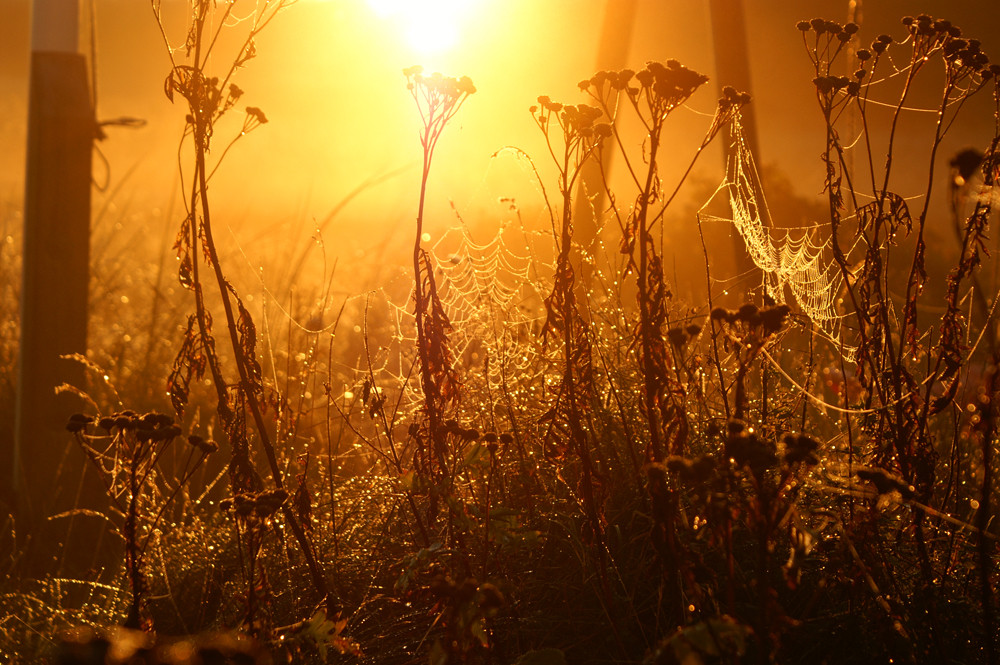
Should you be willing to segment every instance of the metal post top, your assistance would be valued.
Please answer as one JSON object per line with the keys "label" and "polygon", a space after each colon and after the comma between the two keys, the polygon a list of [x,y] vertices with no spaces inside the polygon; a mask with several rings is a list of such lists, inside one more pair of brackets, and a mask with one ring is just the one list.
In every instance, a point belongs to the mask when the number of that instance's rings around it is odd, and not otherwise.
{"label": "metal post top", "polygon": [[79,28],[80,0],[32,0],[32,25],[31,46],[32,52],[53,52],[76,53],[79,48]]}

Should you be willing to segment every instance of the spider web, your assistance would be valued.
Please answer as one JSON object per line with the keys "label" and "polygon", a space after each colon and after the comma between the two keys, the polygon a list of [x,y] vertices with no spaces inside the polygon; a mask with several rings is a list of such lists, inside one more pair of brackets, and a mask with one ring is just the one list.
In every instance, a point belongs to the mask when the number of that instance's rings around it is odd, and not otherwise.
{"label": "spider web", "polygon": [[[434,266],[439,296],[452,326],[449,341],[456,365],[465,376],[463,380],[483,380],[492,385],[522,383],[536,374],[540,352],[536,339],[543,315],[537,281],[531,277],[536,268],[529,245],[519,239],[509,223],[504,225],[485,242],[478,242],[465,224],[461,223],[446,231],[429,249]],[[391,363],[399,370],[398,379],[405,383],[407,370],[414,362],[412,355],[416,345],[412,288],[403,303],[387,298],[395,342],[393,352],[399,357],[382,367],[387,372]],[[408,390],[404,402],[415,406],[420,400],[419,390]]]}
{"label": "spider web", "polygon": [[[725,179],[699,213],[699,219],[731,222],[739,233],[754,264],[763,272],[765,293],[777,302],[787,301],[786,292],[790,294],[803,313],[815,323],[825,336],[840,347],[841,343],[841,325],[844,315],[838,312],[836,302],[843,283],[843,275],[832,257],[831,240],[817,241],[818,228],[779,231],[768,227],[763,220],[771,218],[760,178],[738,117],[732,122],[732,148],[728,159]],[[728,196],[732,217],[728,220],[704,213],[705,209],[722,191]],[[853,359],[856,348],[844,346],[843,351],[848,359]]]}

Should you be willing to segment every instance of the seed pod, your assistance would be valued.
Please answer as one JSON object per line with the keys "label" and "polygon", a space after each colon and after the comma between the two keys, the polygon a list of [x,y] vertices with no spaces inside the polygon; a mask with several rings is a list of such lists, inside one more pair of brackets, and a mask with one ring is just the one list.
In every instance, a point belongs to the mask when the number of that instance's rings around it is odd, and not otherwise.
{"label": "seed pod", "polygon": [[85,430],[86,426],[94,422],[94,417],[77,413],[70,416],[69,420],[66,426],[67,430],[74,433]]}

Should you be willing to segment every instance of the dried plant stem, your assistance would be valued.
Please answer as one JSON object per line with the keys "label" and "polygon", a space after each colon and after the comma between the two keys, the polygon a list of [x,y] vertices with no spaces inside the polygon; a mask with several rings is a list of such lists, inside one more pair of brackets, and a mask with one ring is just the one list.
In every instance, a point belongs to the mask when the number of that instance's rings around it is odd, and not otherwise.
{"label": "dried plant stem", "polygon": [[[424,146],[422,170],[416,221],[416,229],[412,259],[414,279],[414,292],[417,350],[421,379],[424,395],[424,407],[429,425],[431,447],[438,458],[442,471],[445,466],[444,452],[446,445],[442,438],[444,436],[439,405],[435,395],[435,385],[431,365],[431,352],[429,346],[427,323],[425,313],[428,307],[423,277],[422,262],[425,258],[425,253],[422,247],[426,194],[434,148],[437,142],[432,135],[432,126],[427,124],[421,141]],[[434,279],[428,266],[429,279]],[[423,462],[430,468],[429,458]]]}
{"label": "dried plant stem", "polygon": [[645,414],[649,425],[650,444],[647,450],[647,462],[664,460],[664,450],[659,412],[660,393],[666,388],[662,382],[665,378],[656,363],[663,360],[658,352],[662,352],[662,333],[654,322],[657,312],[664,305],[650,293],[650,261],[655,258],[652,242],[647,225],[648,206],[651,198],[656,170],[656,162],[660,141],[660,124],[655,123],[649,137],[649,165],[639,200],[640,204],[637,215],[639,260],[638,267],[639,340],[643,379]]}
{"label": "dried plant stem", "polygon": [[[208,203],[205,152],[202,142],[195,140],[196,158],[197,199],[201,204],[203,233],[226,316],[227,327],[240,380],[240,390],[252,394],[253,383],[250,378],[230,297],[232,288],[222,271],[212,232],[210,207]],[[338,616],[341,610],[340,604],[329,590],[325,576],[317,561],[310,541],[291,506],[286,504],[282,508],[282,513],[290,527],[303,555],[316,591],[324,601],[329,616]],[[277,489],[284,489],[283,474],[278,462],[258,400],[251,394],[246,401],[252,415],[268,464],[272,481]],[[216,362],[212,362],[220,404],[229,400],[225,383],[220,381],[221,373]],[[198,298],[199,321],[205,322],[204,301]]]}
{"label": "dried plant stem", "polygon": [[[223,273],[212,231],[211,209],[209,204],[207,154],[216,122],[242,96],[242,91],[228,83],[235,71],[255,54],[253,39],[274,17],[286,3],[282,0],[255,13],[246,39],[221,82],[205,76],[204,67],[233,9],[233,3],[225,3],[221,19],[211,35],[206,30],[215,3],[200,0],[192,7],[192,21],[188,34],[188,54],[193,56],[190,66],[176,64],[165,33],[158,0],[153,0],[152,6],[173,66],[167,81],[166,93],[172,101],[175,93],[186,98],[190,111],[187,132],[192,136],[195,163],[185,224],[187,236],[179,238],[178,244],[182,254],[182,282],[194,291],[198,335],[194,344],[185,346],[175,362],[174,374],[171,379],[175,408],[182,409],[187,399],[187,386],[191,375],[200,373],[199,362],[207,364],[217,393],[219,418],[229,437],[233,452],[231,475],[236,483],[235,491],[260,490],[260,480],[249,459],[245,409],[249,409],[276,488],[283,489],[283,476],[260,406],[263,389],[255,353],[256,332],[251,318]],[[199,257],[202,253],[213,271],[226,318],[227,329],[239,380],[236,386],[227,385],[211,332],[211,318],[205,302]],[[335,616],[341,608],[330,593],[307,536],[290,506],[283,506],[282,511],[300,547],[316,590],[323,598],[330,616]],[[241,135],[267,120],[258,109],[248,108]],[[232,301],[235,297],[239,311],[239,323]],[[187,379],[181,377],[186,365]]]}
{"label": "dried plant stem", "polygon": [[128,474],[129,492],[128,502],[123,530],[123,535],[125,542],[125,561],[127,574],[132,595],[125,623],[126,628],[139,629],[143,626],[140,613],[145,594],[146,584],[145,576],[142,570],[142,558],[139,550],[137,538],[138,518],[138,504],[141,494],[140,467],[140,456],[135,454],[129,462]]}

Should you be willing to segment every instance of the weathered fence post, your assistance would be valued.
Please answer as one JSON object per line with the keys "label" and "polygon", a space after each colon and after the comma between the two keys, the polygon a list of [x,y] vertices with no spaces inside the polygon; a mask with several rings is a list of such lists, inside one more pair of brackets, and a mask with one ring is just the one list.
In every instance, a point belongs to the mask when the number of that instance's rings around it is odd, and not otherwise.
{"label": "weathered fence post", "polygon": [[[743,0],[710,0],[709,4],[711,17],[717,86],[720,93],[724,86],[731,86],[737,90],[754,94],[750,73],[749,52]],[[763,166],[759,149],[755,108],[752,103],[742,107],[742,124],[747,145],[758,166]],[[733,233],[733,248],[735,263],[738,273],[747,273],[755,268],[738,233]],[[726,161],[730,158],[731,147],[727,135],[724,147]],[[770,219],[764,219],[765,223],[770,223]]]}
{"label": "weathered fence post", "polygon": [[[600,219],[605,203],[602,172],[610,173],[612,150],[605,150],[601,156],[602,163],[598,163],[596,156],[584,163],[574,205],[574,223],[576,240],[585,251],[593,255],[599,231]],[[616,71],[627,67],[637,9],[637,0],[609,0],[605,6],[598,45],[595,71],[606,69]],[[585,299],[593,281],[593,266],[587,262],[581,262],[579,269],[579,297]],[[585,316],[590,316],[585,307]],[[588,99],[586,103],[594,103]]]}
{"label": "weathered fence post", "polygon": [[74,405],[68,402],[68,395],[57,396],[54,388],[65,381],[82,387],[82,366],[59,357],[63,354],[86,353],[92,143],[96,132],[85,58],[78,50],[79,0],[33,0],[23,245],[23,270],[18,378],[13,450],[7,478],[22,526],[38,527],[50,509],[73,504],[79,488],[82,455],[74,450],[65,455],[70,440],[64,426]]}

